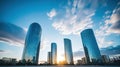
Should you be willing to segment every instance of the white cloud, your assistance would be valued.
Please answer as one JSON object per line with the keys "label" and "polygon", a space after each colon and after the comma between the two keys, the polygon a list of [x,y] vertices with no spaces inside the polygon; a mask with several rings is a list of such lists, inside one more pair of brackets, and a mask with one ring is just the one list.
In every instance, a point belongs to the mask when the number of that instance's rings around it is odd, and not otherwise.
{"label": "white cloud", "polygon": [[96,36],[98,44],[100,48],[107,47],[113,45],[115,43],[112,41],[106,41],[106,37],[104,36]]}
{"label": "white cloud", "polygon": [[120,20],[119,18],[120,18],[118,14],[114,13],[116,14],[112,14],[112,16],[110,18],[110,23],[113,24]]}
{"label": "white cloud", "polygon": [[111,11],[106,11],[105,14],[107,15],[111,13]]}
{"label": "white cloud", "polygon": [[109,41],[109,42],[106,43],[109,44],[110,44],[110,45],[114,43],[113,41]]}
{"label": "white cloud", "polygon": [[56,11],[57,10],[53,9],[48,13],[47,12],[47,16],[51,19],[57,15]]}
{"label": "white cloud", "polygon": [[[112,33],[116,34],[120,34],[120,18],[119,20],[120,16],[120,13],[119,15],[120,9],[120,7],[117,7],[120,5],[117,5],[115,9],[113,11],[111,15],[110,16],[110,11],[106,11],[105,13],[104,20],[105,18],[104,22],[101,22],[104,24],[100,25],[100,26],[95,32],[97,40],[98,40],[98,44],[101,44],[98,46],[102,47],[105,47],[110,46],[115,42],[111,41],[106,41],[106,39],[105,38],[111,34],[114,34]],[[110,17],[107,17],[108,16]]]}
{"label": "white cloud", "polygon": [[[90,1],[85,1],[87,0],[84,1],[74,0],[73,3],[69,3],[71,2],[69,0],[68,4],[65,8],[65,13],[63,10],[63,12],[59,12],[57,13],[61,13],[59,18],[54,18],[56,19],[52,21],[54,21],[52,25],[52,26],[62,34],[64,35],[68,35],[72,34],[79,35],[79,33],[83,30],[87,28],[91,28],[93,25],[92,17],[95,13],[95,6],[94,8],[93,4],[96,5],[94,2]],[[89,3],[93,3],[89,6],[91,7],[86,9],[85,8]],[[64,12],[65,14],[62,13]],[[71,6],[73,7],[70,7]]]}
{"label": "white cloud", "polygon": [[0,50],[0,54],[7,54],[12,52],[9,50]]}
{"label": "white cloud", "polygon": [[15,41],[10,39],[4,38],[0,38],[0,42],[4,43],[15,46],[22,47],[24,46],[24,41],[20,40],[18,40],[16,39]]}
{"label": "white cloud", "polygon": [[116,5],[118,6],[113,10],[112,16],[111,14],[110,18],[106,19],[105,22],[106,26],[108,26],[107,33],[111,33],[109,34],[114,33],[120,34],[120,12],[119,14],[120,10],[120,6],[119,8],[120,4]]}
{"label": "white cloud", "polygon": [[13,24],[4,22],[0,22],[0,42],[6,43],[10,45],[21,46],[25,45],[24,44],[24,42],[26,34],[25,30],[22,28]]}
{"label": "white cloud", "polygon": [[26,33],[27,33],[28,29],[29,28],[23,28]]}

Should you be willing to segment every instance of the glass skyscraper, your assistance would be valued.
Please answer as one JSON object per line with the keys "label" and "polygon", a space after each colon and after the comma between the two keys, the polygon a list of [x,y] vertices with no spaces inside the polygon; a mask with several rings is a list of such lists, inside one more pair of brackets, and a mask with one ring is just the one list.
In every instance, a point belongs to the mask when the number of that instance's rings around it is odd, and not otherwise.
{"label": "glass skyscraper", "polygon": [[24,62],[22,63],[27,63],[28,62],[32,64],[38,64],[39,51],[41,38],[41,30],[42,32],[41,26],[37,23],[32,23],[29,28],[26,36],[24,49],[22,59]]}
{"label": "glass skyscraper", "polygon": [[51,43],[51,48],[52,60],[52,64],[57,64],[57,44],[55,43]]}
{"label": "glass skyscraper", "polygon": [[48,51],[48,64],[52,64],[52,57],[50,56],[52,56],[50,51],[49,53]]}
{"label": "glass skyscraper", "polygon": [[72,49],[71,40],[66,38],[64,38],[64,42],[65,54],[65,60],[67,64],[73,64],[73,56]]}
{"label": "glass skyscraper", "polygon": [[97,64],[102,63],[102,59],[98,46],[95,38],[94,33],[92,29],[87,29],[83,31],[82,30],[81,35],[83,45],[86,58],[87,63],[90,64],[88,63]]}

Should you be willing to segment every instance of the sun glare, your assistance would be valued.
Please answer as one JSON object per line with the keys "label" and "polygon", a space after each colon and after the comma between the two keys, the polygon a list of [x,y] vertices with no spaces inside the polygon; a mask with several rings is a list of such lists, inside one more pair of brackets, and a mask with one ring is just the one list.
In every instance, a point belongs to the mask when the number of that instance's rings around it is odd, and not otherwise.
{"label": "sun glare", "polygon": [[61,56],[60,55],[57,59],[57,63],[60,64],[64,64],[65,58]]}

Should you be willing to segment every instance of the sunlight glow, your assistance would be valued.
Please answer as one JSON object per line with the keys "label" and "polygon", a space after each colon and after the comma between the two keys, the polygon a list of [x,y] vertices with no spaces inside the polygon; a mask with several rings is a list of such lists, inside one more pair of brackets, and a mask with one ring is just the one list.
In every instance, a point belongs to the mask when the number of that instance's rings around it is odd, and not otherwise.
{"label": "sunlight glow", "polygon": [[65,58],[62,56],[58,56],[57,61],[58,64],[64,64]]}

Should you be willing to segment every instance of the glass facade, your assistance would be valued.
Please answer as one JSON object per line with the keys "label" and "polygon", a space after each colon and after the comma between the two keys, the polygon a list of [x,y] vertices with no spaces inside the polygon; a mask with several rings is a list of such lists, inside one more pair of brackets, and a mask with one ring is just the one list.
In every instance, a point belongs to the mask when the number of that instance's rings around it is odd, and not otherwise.
{"label": "glass facade", "polygon": [[82,30],[81,35],[83,45],[86,58],[87,63],[97,64],[102,63],[102,60],[100,52],[95,38],[94,33],[92,29],[87,29],[83,31]]}
{"label": "glass facade", "polygon": [[41,38],[41,32],[42,30],[39,24],[37,23],[32,23],[30,26],[26,36],[24,49],[22,59],[24,62],[22,63],[27,63],[28,62],[32,64],[38,64],[39,51]]}
{"label": "glass facade", "polygon": [[51,56],[52,56],[50,51],[49,53],[48,51],[48,64],[52,64],[52,60]]}
{"label": "glass facade", "polygon": [[73,64],[73,56],[72,49],[71,40],[66,38],[64,38],[64,42],[65,54],[65,60],[67,64]]}
{"label": "glass facade", "polygon": [[57,44],[55,43],[51,43],[51,48],[52,60],[52,64],[57,64]]}

